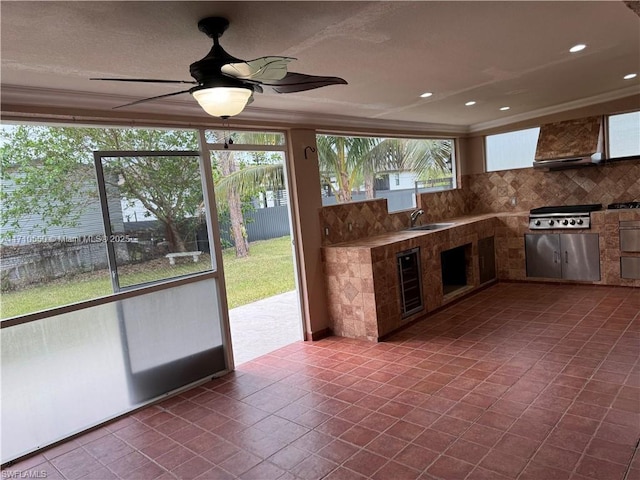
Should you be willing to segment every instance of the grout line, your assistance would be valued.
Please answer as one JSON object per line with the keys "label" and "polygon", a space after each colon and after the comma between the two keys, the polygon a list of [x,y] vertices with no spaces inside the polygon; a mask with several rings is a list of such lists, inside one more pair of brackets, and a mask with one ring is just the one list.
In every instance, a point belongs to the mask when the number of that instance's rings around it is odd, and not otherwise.
{"label": "grout line", "polygon": [[630,477],[632,465],[635,458],[635,457],[639,455],[640,450],[640,438],[639,438],[635,446],[634,453],[631,457],[627,466],[625,473],[623,477],[623,480],[632,480]]}

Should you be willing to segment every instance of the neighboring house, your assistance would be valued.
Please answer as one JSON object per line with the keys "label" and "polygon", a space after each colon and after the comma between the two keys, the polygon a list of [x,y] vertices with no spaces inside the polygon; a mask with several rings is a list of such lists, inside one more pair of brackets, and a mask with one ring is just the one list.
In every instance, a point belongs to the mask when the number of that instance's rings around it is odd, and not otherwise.
{"label": "neighboring house", "polygon": [[[3,228],[0,234],[0,257],[2,272],[2,290],[22,285],[40,282],[45,279],[52,279],[75,273],[105,269],[108,265],[105,244],[103,215],[99,200],[95,199],[85,205],[73,226],[48,225],[39,215],[24,215],[18,219],[19,228],[15,231]],[[111,226],[116,230],[123,231],[124,227],[120,203],[117,197],[109,200]],[[9,193],[15,191],[15,184],[9,180],[4,180],[1,185],[2,190]],[[118,252],[119,256],[128,257],[126,249]],[[92,184],[86,188],[95,188]]]}
{"label": "neighboring house", "polygon": [[[419,180],[419,176],[415,172],[409,171],[399,171],[395,172],[386,172],[377,176],[374,185],[374,194],[376,198],[386,198],[388,202],[388,210],[391,211],[407,210],[415,207],[416,203],[416,194],[453,188],[453,174],[449,177],[425,181]],[[322,202],[324,206],[335,205],[337,202],[332,189],[329,185],[325,184],[322,189]],[[367,200],[364,185],[361,185],[359,190],[352,192],[352,200],[356,201]],[[333,187],[337,188],[337,182],[332,178]]]}

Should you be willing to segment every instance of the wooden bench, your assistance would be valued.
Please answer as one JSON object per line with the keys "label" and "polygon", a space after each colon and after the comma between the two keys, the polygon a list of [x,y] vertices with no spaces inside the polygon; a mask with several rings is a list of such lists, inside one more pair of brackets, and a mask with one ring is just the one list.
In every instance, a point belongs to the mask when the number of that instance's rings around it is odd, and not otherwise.
{"label": "wooden bench", "polygon": [[165,257],[169,259],[169,260],[170,265],[175,265],[175,258],[178,257],[185,257],[190,256],[193,258],[193,262],[198,262],[199,260],[199,256],[203,253],[199,251],[193,251],[191,252],[179,252],[166,254]]}

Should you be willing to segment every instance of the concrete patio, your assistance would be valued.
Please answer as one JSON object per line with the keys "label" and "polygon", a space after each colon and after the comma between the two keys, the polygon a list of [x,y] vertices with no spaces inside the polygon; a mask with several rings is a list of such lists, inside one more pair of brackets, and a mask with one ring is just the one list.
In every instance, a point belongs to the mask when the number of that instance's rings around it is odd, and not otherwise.
{"label": "concrete patio", "polygon": [[302,325],[298,294],[294,290],[229,310],[230,325],[235,364],[236,366],[302,339]]}

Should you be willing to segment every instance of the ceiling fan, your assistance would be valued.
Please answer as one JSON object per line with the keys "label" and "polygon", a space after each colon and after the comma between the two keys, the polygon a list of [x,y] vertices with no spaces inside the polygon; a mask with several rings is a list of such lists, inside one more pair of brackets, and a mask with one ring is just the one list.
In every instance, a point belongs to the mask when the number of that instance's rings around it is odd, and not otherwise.
{"label": "ceiling fan", "polygon": [[343,78],[301,74],[287,71],[287,64],[296,58],[279,56],[266,56],[247,61],[231,56],[220,46],[219,39],[229,25],[229,20],[221,17],[208,17],[198,21],[198,29],[213,40],[213,46],[206,56],[190,65],[190,73],[195,81],[148,79],[102,78],[90,78],[92,80],[149,83],[188,84],[196,85],[189,89],[139,100],[114,108],[120,108],[158,99],[187,93],[191,94],[208,114],[225,119],[238,114],[253,100],[253,92],[262,93],[268,91],[279,93],[293,93],[338,84],[348,84]]}

